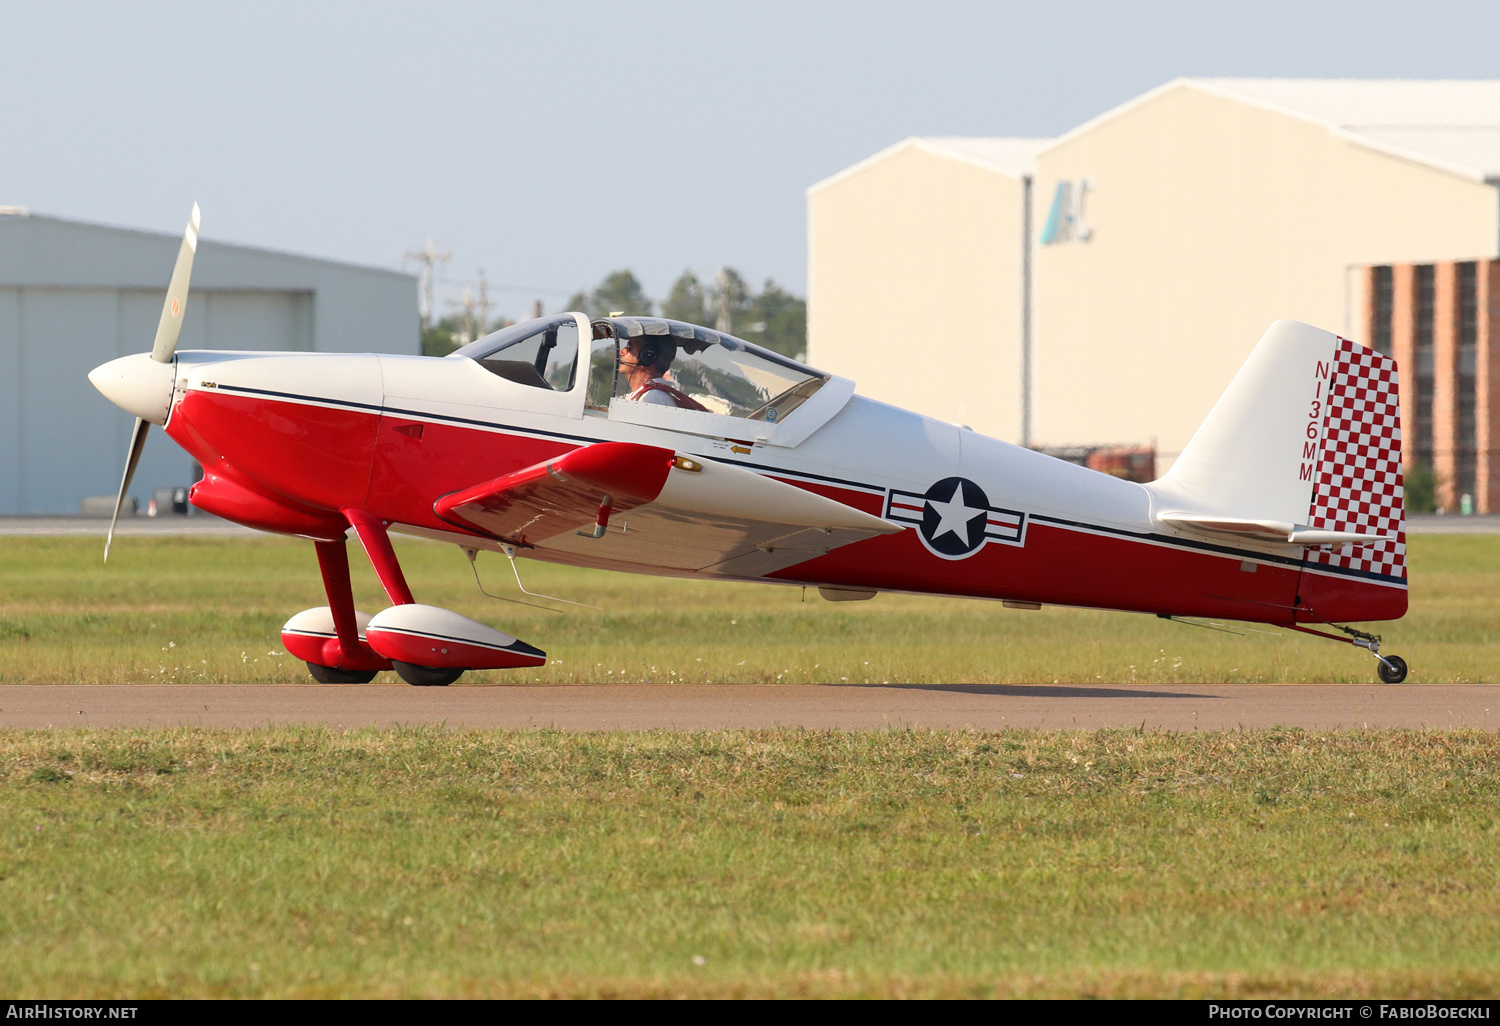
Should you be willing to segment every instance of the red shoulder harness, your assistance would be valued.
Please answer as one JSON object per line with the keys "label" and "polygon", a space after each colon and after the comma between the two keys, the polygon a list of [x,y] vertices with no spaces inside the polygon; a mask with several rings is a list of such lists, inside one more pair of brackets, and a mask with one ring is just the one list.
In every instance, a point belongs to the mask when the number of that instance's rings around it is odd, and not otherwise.
{"label": "red shoulder harness", "polygon": [[709,413],[708,409],[681,391],[669,385],[655,381],[652,381],[638,390],[641,395],[648,391],[655,390],[664,392],[671,396],[679,408]]}

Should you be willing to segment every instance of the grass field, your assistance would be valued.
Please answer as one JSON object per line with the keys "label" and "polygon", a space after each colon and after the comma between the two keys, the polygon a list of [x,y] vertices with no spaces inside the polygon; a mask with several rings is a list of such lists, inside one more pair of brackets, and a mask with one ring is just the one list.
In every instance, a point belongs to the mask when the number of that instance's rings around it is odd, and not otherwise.
{"label": "grass field", "polygon": [[[1492,997],[1500,983],[1499,744],[1496,733],[1243,731],[1223,734],[737,731],[716,734],[281,730],[0,731],[0,992],[28,996],[1240,996]],[[1237,637],[1132,615],[1069,610],[1009,611],[991,603],[898,596],[836,606],[787,588],[650,579],[524,564],[530,587],[606,607],[557,615],[478,596],[462,556],[450,546],[397,542],[416,594],[539,643],[553,658],[541,671],[471,675],[491,681],[1372,681],[1371,659],[1347,648],[1294,635]],[[293,611],[324,602],[310,545],[273,539],[123,539],[105,569],[95,539],[0,539],[0,682],[301,682],[306,670],[279,648],[278,627]],[[1496,680],[1500,538],[1429,535],[1412,539],[1413,613],[1381,628],[1419,681]],[[385,606],[367,566],[355,562],[361,607]],[[508,592],[503,561],[481,557],[489,590]]]}
{"label": "grass field", "polygon": [[608,733],[258,730],[0,732],[0,992],[21,996],[1233,996],[1492,997],[1500,983],[1499,742],[1491,732],[1238,732],[1223,734],[979,732]]}
{"label": "grass field", "polygon": [[[548,612],[485,598],[475,588],[467,562],[456,547],[401,539],[396,543],[416,596],[492,624],[548,651],[550,664],[537,670],[474,673],[464,681],[571,683],[609,681],[1086,683],[1099,682],[1372,682],[1375,662],[1360,651],[1293,633],[1232,635],[1131,614],[1048,608],[1037,612],[1006,610],[996,603],[883,594],[871,602],[831,604],[795,588],[640,577],[521,562],[528,588],[604,607]],[[299,682],[308,680],[305,669],[280,648],[279,627],[293,612],[325,603],[311,543],[273,538],[122,538],[107,565],[96,538],[0,538],[0,683]],[[1500,536],[1417,536],[1410,540],[1411,611],[1404,620],[1374,626],[1411,666],[1411,682],[1471,682],[1500,680]],[[358,547],[351,545],[357,602],[372,613],[388,605]],[[488,591],[518,596],[504,559],[485,553],[479,561]]]}

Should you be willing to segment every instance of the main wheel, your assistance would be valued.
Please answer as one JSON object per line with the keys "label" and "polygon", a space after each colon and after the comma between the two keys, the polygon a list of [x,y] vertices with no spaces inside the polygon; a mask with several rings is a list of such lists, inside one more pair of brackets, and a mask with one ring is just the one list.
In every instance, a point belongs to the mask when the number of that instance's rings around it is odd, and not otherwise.
{"label": "main wheel", "polygon": [[393,667],[403,680],[412,686],[447,686],[454,682],[465,672],[465,668],[442,668],[426,667],[400,661],[392,660]]}
{"label": "main wheel", "polygon": [[329,684],[362,684],[370,682],[375,676],[378,671],[345,670],[308,662],[306,664],[313,678],[320,683]]}
{"label": "main wheel", "polygon": [[1406,679],[1408,672],[1408,667],[1405,661],[1399,656],[1390,655],[1383,657],[1384,661],[1377,661],[1378,675],[1383,682],[1389,684],[1400,684]]}

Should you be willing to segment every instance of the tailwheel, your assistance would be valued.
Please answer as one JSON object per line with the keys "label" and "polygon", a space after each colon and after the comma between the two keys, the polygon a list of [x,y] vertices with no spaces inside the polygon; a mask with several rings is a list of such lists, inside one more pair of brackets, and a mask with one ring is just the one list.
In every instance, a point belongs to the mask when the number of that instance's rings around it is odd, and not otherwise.
{"label": "tailwheel", "polygon": [[412,686],[449,686],[465,672],[465,668],[427,667],[392,659],[392,666],[403,680]]}
{"label": "tailwheel", "polygon": [[1407,663],[1399,656],[1390,655],[1378,657],[1377,670],[1380,679],[1387,684],[1400,684],[1406,679],[1408,672]]}
{"label": "tailwheel", "polygon": [[1326,624],[1348,636],[1344,638],[1319,630],[1293,623],[1286,625],[1293,630],[1336,641],[1345,642],[1371,653],[1377,660],[1377,672],[1380,679],[1386,684],[1398,684],[1404,682],[1409,672],[1405,660],[1397,656],[1383,656],[1380,652],[1381,636],[1338,624]]}
{"label": "tailwheel", "polygon": [[306,664],[312,676],[317,682],[325,684],[361,684],[368,683],[376,676],[377,670],[345,670],[314,663],[309,661]]}

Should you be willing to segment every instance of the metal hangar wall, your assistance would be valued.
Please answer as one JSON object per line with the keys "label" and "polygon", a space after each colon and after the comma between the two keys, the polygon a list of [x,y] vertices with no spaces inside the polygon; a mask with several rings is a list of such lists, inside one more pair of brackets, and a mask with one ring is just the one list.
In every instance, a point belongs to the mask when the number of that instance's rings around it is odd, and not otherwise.
{"label": "metal hangar wall", "polygon": [[[115,493],[131,427],[130,418],[92,389],[86,373],[109,358],[149,350],[181,237],[32,215],[16,208],[0,208],[0,515],[77,513],[81,498]],[[179,348],[415,353],[419,351],[417,280],[408,274],[202,240],[198,250]],[[194,479],[194,462],[163,434],[145,452],[131,490],[143,507],[154,488],[189,485]]]}

